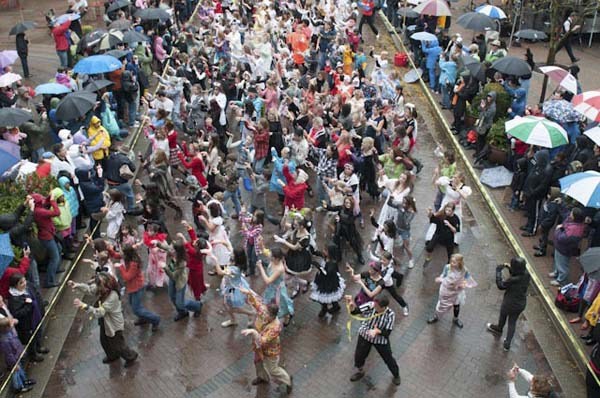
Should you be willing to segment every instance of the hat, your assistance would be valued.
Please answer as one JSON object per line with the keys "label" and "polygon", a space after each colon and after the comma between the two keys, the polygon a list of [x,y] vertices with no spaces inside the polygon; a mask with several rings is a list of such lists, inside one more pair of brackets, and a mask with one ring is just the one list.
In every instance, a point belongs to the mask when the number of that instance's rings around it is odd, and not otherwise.
{"label": "hat", "polygon": [[339,68],[343,68],[343,66],[344,66],[342,62],[338,62],[336,65],[336,69]]}
{"label": "hat", "polygon": [[129,146],[125,144],[124,144],[119,147],[118,151],[123,154],[128,155],[130,154],[130,150],[131,151]]}
{"label": "hat", "polygon": [[51,152],[47,151],[42,154],[42,159],[52,159],[54,156],[55,155]]}
{"label": "hat", "polygon": [[496,39],[497,40],[492,41],[490,44],[493,46],[498,46],[498,48],[501,44],[501,42],[500,41]]}
{"label": "hat", "polygon": [[381,264],[378,262],[372,261],[374,262],[370,262],[369,265],[370,268],[377,272],[381,272]]}
{"label": "hat", "polygon": [[59,137],[62,141],[67,140],[70,138],[71,132],[70,130],[66,129],[61,129],[58,134]]}

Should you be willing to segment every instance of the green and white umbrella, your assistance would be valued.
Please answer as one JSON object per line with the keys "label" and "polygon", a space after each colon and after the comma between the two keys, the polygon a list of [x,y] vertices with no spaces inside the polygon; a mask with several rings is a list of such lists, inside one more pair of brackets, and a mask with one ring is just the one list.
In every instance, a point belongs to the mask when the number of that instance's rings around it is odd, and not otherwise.
{"label": "green and white umbrella", "polygon": [[525,117],[517,117],[505,123],[506,133],[526,143],[547,148],[554,148],[563,145],[568,144],[568,136],[566,131],[558,124],[542,117],[527,116]]}

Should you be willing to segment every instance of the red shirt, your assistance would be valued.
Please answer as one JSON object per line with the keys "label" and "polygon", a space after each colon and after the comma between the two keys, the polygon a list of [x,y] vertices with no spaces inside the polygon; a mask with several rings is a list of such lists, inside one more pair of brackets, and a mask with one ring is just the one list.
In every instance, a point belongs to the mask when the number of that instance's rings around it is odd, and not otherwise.
{"label": "red shirt", "polygon": [[178,148],[177,147],[177,138],[178,134],[176,130],[171,130],[167,135],[167,139],[169,144],[169,148],[172,149]]}
{"label": "red shirt", "polygon": [[144,286],[144,279],[142,271],[138,263],[133,261],[124,265],[117,267],[122,277],[125,282],[126,288],[126,292],[130,293],[134,293],[143,288]]}
{"label": "red shirt", "polygon": [[60,215],[60,209],[55,201],[49,201],[51,209],[45,208],[43,204],[36,203],[33,213],[34,220],[38,228],[38,239],[43,240],[50,240],[54,239],[54,234],[56,230],[52,218]]}
{"label": "red shirt", "polygon": [[254,134],[254,139],[255,159],[260,160],[266,158],[269,151],[269,130],[257,130]]}
{"label": "red shirt", "polygon": [[44,164],[38,165],[38,166],[36,170],[36,174],[40,177],[46,177],[50,175],[51,169],[51,163],[47,162],[42,163]]}
{"label": "red shirt", "polygon": [[289,170],[289,168],[287,165],[283,167],[283,173],[286,179],[287,184],[283,187],[284,195],[284,206],[290,209],[294,208],[297,209],[302,209],[304,206],[304,196],[305,192],[308,187],[307,183],[296,183],[294,179]]}
{"label": "red shirt", "polygon": [[18,267],[9,267],[5,270],[0,279],[0,294],[6,301],[9,296],[9,285],[11,276],[17,273],[24,275],[26,274],[29,268],[30,264],[30,259],[27,257],[23,257]]}

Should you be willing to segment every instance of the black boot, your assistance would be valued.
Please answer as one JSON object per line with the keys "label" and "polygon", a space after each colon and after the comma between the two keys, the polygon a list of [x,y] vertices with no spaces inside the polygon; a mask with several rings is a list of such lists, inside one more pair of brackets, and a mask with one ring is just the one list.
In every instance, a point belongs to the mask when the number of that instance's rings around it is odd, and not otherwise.
{"label": "black boot", "polygon": [[334,302],[333,304],[332,302],[332,306],[329,310],[329,311],[331,314],[335,314],[338,313],[341,309],[341,308],[338,302]]}
{"label": "black boot", "polygon": [[318,314],[318,317],[322,319],[323,318],[325,317],[328,311],[327,304],[321,304],[321,310]]}

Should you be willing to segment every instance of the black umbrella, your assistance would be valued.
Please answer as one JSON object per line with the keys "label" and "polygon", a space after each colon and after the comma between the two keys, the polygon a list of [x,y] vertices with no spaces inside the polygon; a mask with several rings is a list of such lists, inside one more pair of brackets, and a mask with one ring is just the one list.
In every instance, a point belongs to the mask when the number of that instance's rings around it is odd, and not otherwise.
{"label": "black umbrella", "polygon": [[518,31],[517,31],[514,36],[521,39],[534,40],[544,40],[548,38],[547,34],[542,31],[530,29],[526,29]]}
{"label": "black umbrella", "polygon": [[77,44],[77,53],[83,53],[86,48],[91,47],[99,43],[102,38],[107,32],[105,29],[98,29],[86,34],[85,34]]}
{"label": "black umbrella", "polygon": [[96,103],[97,97],[95,93],[87,91],[77,91],[79,92],[70,93],[60,101],[56,109],[56,115],[57,119],[65,121],[74,120],[84,115],[93,108]]}
{"label": "black umbrella", "polygon": [[408,18],[417,18],[419,15],[419,13],[413,10],[415,9],[408,7],[400,7],[397,12],[399,16],[405,17]]}
{"label": "black umbrella", "polygon": [[104,35],[99,42],[97,48],[101,50],[108,50],[114,48],[118,44],[123,44],[123,32],[116,30],[111,30]]}
{"label": "black umbrella", "polygon": [[510,75],[518,77],[528,75],[532,73],[530,66],[522,59],[511,56],[507,56],[497,60],[492,63],[491,67],[497,71],[507,75]]}
{"label": "black umbrella", "polygon": [[127,0],[118,0],[114,2],[106,9],[106,14],[128,7],[132,4]]}
{"label": "black umbrella", "polygon": [[125,56],[130,52],[128,51],[114,49],[116,50],[111,50],[106,52],[105,54],[108,55],[112,56],[118,59],[119,59]]}
{"label": "black umbrella", "polygon": [[19,126],[24,123],[32,119],[31,113],[25,110],[17,108],[0,108],[0,127],[15,126]]}
{"label": "black umbrella", "polygon": [[123,39],[123,43],[124,42],[130,45],[140,42],[145,42],[149,41],[149,38],[145,35],[135,30],[129,30],[124,33]]}
{"label": "black umbrella", "polygon": [[469,12],[462,15],[458,18],[456,22],[461,26],[467,29],[475,31],[484,31],[488,28],[493,29],[497,28],[497,25],[495,21],[487,15],[475,12]]}
{"label": "black umbrella", "polygon": [[473,63],[465,64],[465,67],[470,73],[473,78],[481,82],[485,82],[486,80],[486,68],[484,64],[479,62],[477,62]]}
{"label": "black umbrella", "polygon": [[84,91],[91,92],[96,92],[100,90],[113,84],[114,84],[112,81],[104,79],[99,79],[101,80],[94,80],[89,83],[84,87]]}
{"label": "black umbrella", "polygon": [[23,21],[12,27],[9,33],[9,35],[16,35],[22,33],[23,33],[28,30],[33,29],[36,27],[36,23],[31,21]]}
{"label": "black umbrella", "polygon": [[171,18],[168,12],[162,9],[158,8],[148,8],[139,10],[134,15],[142,20],[167,20]]}

